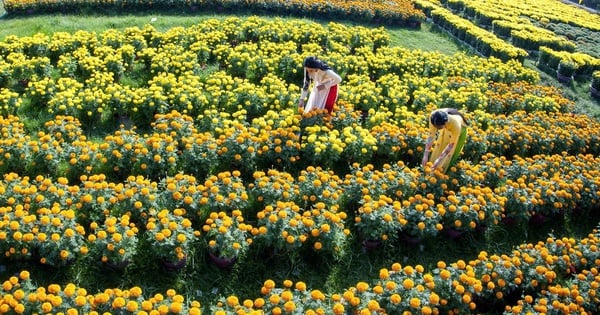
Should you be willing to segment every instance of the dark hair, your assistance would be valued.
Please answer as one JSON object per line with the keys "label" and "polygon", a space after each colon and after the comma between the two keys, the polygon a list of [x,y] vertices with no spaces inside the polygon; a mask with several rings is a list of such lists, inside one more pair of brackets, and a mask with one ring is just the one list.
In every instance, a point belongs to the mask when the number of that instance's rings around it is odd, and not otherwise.
{"label": "dark hair", "polygon": [[454,108],[447,108],[449,109],[441,110],[437,110],[432,113],[430,117],[430,122],[435,126],[441,126],[445,125],[448,121],[448,115],[456,115],[460,116],[463,121],[465,125],[469,125],[468,121],[467,120],[461,112]]}
{"label": "dark hair", "polygon": [[324,71],[332,69],[326,63],[320,60],[314,56],[309,56],[304,59],[303,66],[309,68],[319,69]]}
{"label": "dark hair", "polygon": [[469,125],[468,121],[467,120],[461,112],[454,108],[449,108],[447,111],[447,113],[452,115],[456,115],[460,116],[463,121],[465,125]]}
{"label": "dark hair", "polygon": [[435,126],[442,126],[446,124],[448,120],[448,115],[445,111],[437,110],[431,114],[430,119],[431,124]]}

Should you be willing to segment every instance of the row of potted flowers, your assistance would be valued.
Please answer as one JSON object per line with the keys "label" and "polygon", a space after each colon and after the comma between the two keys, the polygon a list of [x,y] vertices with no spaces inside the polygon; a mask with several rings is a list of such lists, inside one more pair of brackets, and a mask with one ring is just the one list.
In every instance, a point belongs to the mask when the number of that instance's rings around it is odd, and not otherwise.
{"label": "row of potted flowers", "polygon": [[[341,107],[331,118],[325,119],[320,115],[302,119],[292,111],[271,112],[249,124],[240,116],[229,118],[218,112],[208,112],[198,127],[194,127],[191,117],[174,112],[164,115],[157,115],[150,134],[123,129],[105,137],[103,141],[87,140],[78,120],[70,116],[59,116],[46,123],[45,130],[32,137],[25,132],[23,123],[15,116],[0,120],[6,131],[0,161],[0,169],[30,176],[42,173],[58,177],[66,177],[76,183],[81,175],[103,174],[112,180],[122,180],[131,175],[141,175],[155,180],[182,172],[200,178],[233,168],[250,177],[255,170],[271,168],[284,169],[293,173],[310,165],[332,167],[341,174],[347,172],[347,166],[354,162],[379,164],[387,160],[402,160],[415,167],[424,144],[424,136],[427,132],[424,118],[407,110],[397,112],[400,126],[388,120],[394,114],[388,111],[373,112],[364,124],[353,109],[340,102]],[[597,137],[597,122],[585,115],[541,113],[536,108],[547,108],[552,111],[560,110],[557,103],[546,97],[524,96],[511,92],[514,88],[495,84],[488,92],[490,98],[502,94],[506,99],[496,98],[493,105],[500,110],[509,110],[516,102],[532,112],[517,111],[508,116],[487,114],[482,112],[466,113],[472,120],[469,134],[472,141],[467,142],[463,159],[478,162],[485,153],[509,157],[514,155],[529,156],[531,151],[542,154],[577,153],[598,153],[600,149],[593,139]],[[301,127],[304,131],[303,142],[296,134]],[[555,131],[551,136],[545,130],[554,125]],[[528,89],[527,84],[515,88]],[[537,93],[539,88],[530,92]]]}
{"label": "row of potted flowers", "polygon": [[49,0],[34,2],[18,0],[4,0],[4,8],[8,14],[15,15],[37,12],[52,12],[69,10],[75,13],[87,9],[111,9],[116,7],[120,9],[126,8],[133,11],[154,8],[164,9],[183,8],[192,12],[200,10],[207,10],[213,12],[226,10],[230,12],[254,12],[287,15],[291,14],[296,15],[301,11],[303,16],[309,16],[322,19],[350,19],[362,22],[415,27],[425,19],[423,13],[414,7],[411,1],[399,0],[393,0],[386,3],[375,1],[346,1],[334,0],[325,5],[319,1],[297,0],[292,0],[284,2],[270,0],[257,2],[253,1],[247,1],[243,2],[231,0],[211,1],[202,0],[184,1],[138,1],[134,2],[121,0],[118,4],[110,1],[92,1],[86,0],[72,1],[67,4],[59,0]]}
{"label": "row of potted flowers", "polygon": [[[536,73],[517,64],[506,64],[496,61],[413,51],[389,46],[389,37],[383,29],[350,28],[331,23],[326,27],[317,24],[297,23],[291,26],[278,21],[267,22],[259,17],[210,22],[186,29],[178,28],[161,33],[150,27],[132,28],[119,32],[113,30],[100,34],[75,33],[49,36],[11,37],[0,45],[5,60],[0,60],[0,87],[4,90],[2,101],[7,114],[14,114],[18,107],[8,105],[27,104],[49,113],[75,116],[85,123],[101,121],[115,122],[119,116],[125,115],[140,127],[147,126],[155,113],[167,113],[173,109],[196,118],[208,109],[225,109],[229,112],[246,109],[248,118],[264,115],[267,111],[293,107],[302,77],[299,65],[307,54],[328,55],[326,59],[346,80],[339,99],[346,99],[358,109],[366,110],[383,106],[393,109],[399,106],[407,106],[415,111],[424,110],[422,91],[432,93],[424,100],[433,102],[454,90],[445,85],[445,76],[468,78],[473,86],[474,97],[452,97],[456,104],[441,104],[441,106],[465,107],[470,110],[486,107],[485,85],[490,81],[507,83],[516,79],[534,83],[540,78]],[[125,78],[144,78],[137,88],[121,82]],[[207,66],[216,62],[226,71],[208,71]],[[234,33],[227,25],[237,25],[247,31]],[[475,69],[460,66],[467,61],[475,64]],[[61,73],[59,78],[48,77],[57,71]],[[482,72],[487,73],[485,80],[479,78]],[[280,37],[269,36],[276,31]]]}
{"label": "row of potted flowers", "polygon": [[253,180],[244,181],[238,171],[221,173],[208,177],[201,185],[193,176],[180,174],[155,183],[141,177],[130,177],[123,183],[108,183],[102,175],[83,177],[80,185],[70,185],[64,177],[55,181],[38,175],[34,180],[12,173],[6,175],[0,186],[0,199],[4,204],[0,226],[2,249],[6,257],[17,259],[35,257],[48,264],[63,265],[80,254],[86,255],[92,247],[101,261],[120,256],[115,263],[127,262],[136,253],[139,241],[158,257],[178,261],[183,259],[202,231],[206,233],[202,238],[213,253],[232,258],[239,256],[255,241],[261,246],[294,253],[309,248],[321,253],[335,256],[354,233],[361,240],[387,241],[388,245],[398,242],[401,235],[431,239],[442,232],[477,233],[502,221],[526,222],[534,218],[543,220],[571,215],[576,211],[595,211],[599,203],[597,158],[590,155],[570,156],[566,155],[540,156],[510,160],[488,154],[479,165],[463,161],[451,170],[451,175],[438,173],[428,174],[417,168],[409,168],[401,162],[376,169],[371,165],[354,164],[351,173],[341,179],[333,171],[310,167],[295,176],[281,171],[255,172]]}
{"label": "row of potted flowers", "polygon": [[325,294],[319,290],[308,288],[304,282],[285,280],[278,286],[273,280],[266,280],[260,290],[261,296],[252,300],[234,296],[224,298],[209,308],[216,314],[242,313],[251,314],[254,310],[278,314],[294,314],[301,312],[308,314],[346,314],[350,312],[362,314],[409,312],[422,314],[480,312],[495,312],[509,314],[527,312],[598,312],[598,299],[594,291],[598,284],[598,271],[595,266],[600,256],[598,249],[598,231],[579,241],[572,239],[548,239],[544,242],[522,245],[509,254],[489,254],[482,251],[474,260],[449,263],[440,261],[428,270],[423,266],[403,266],[399,263],[392,264],[390,268],[381,268],[378,279],[358,283],[343,292]]}
{"label": "row of potted flowers", "polygon": [[[539,53],[538,66],[543,70],[551,69],[557,72],[557,79],[563,83],[569,83],[573,79],[573,75],[590,76],[592,72],[600,67],[599,59],[585,53],[576,51],[576,44],[570,40],[556,34],[550,30],[533,24],[530,19],[538,20],[543,24],[553,21],[577,25],[593,30],[598,27],[588,23],[586,19],[580,17],[589,13],[584,10],[580,10],[568,5],[558,2],[551,1],[544,3],[543,7],[500,2],[488,3],[483,3],[476,1],[441,1],[442,5],[450,8],[452,12],[439,7],[437,3],[429,1],[419,1],[417,6],[422,8],[432,20],[461,40],[465,40],[484,55],[490,55],[489,47],[480,44],[477,40],[469,41],[467,36],[470,23],[476,23],[484,27],[492,28],[491,32],[503,38],[507,42],[505,45],[513,45],[525,52],[535,52]],[[566,13],[558,18],[556,14],[557,10]],[[459,17],[462,13],[466,14],[466,19]],[[528,53],[523,53],[521,58],[527,57]]]}
{"label": "row of potted flowers", "polygon": [[202,314],[202,305],[197,301],[187,299],[181,294],[177,293],[173,288],[161,293],[150,294],[135,286],[127,289],[107,288],[104,292],[90,293],[84,288],[72,283],[68,283],[64,285],[56,284],[51,284],[46,287],[37,286],[29,271],[24,270],[11,277],[2,283],[2,299],[0,306],[2,313],[27,314],[31,313],[98,314],[119,312],[125,314],[150,314],[154,313],[193,314]]}
{"label": "row of potted flowers", "polygon": [[[481,312],[498,311],[506,314],[521,313],[525,311],[542,312],[597,312],[599,300],[595,293],[598,283],[598,271],[596,267],[600,258],[598,247],[598,231],[580,240],[566,238],[558,239],[551,238],[534,244],[523,244],[509,254],[489,254],[483,250],[473,261],[440,262],[428,269],[420,265],[413,266],[394,263],[388,268],[380,269],[378,278],[359,282],[342,292],[326,292],[308,287],[304,281],[285,280],[279,285],[271,279],[264,280],[259,297],[253,299],[235,296],[227,296],[211,305],[204,306],[212,314],[252,314],[258,312],[266,312],[274,314],[346,314],[350,312],[370,314],[374,312],[389,314],[406,310],[427,314],[442,312]],[[4,313],[54,312],[99,314],[108,310],[132,313],[140,312],[149,313],[155,312],[199,314],[204,310],[198,301],[187,300],[173,289],[147,296],[138,286],[127,289],[107,289],[103,292],[89,293],[86,289],[71,283],[63,285],[51,284],[46,287],[36,286],[28,271],[24,270],[3,282],[0,306]]]}

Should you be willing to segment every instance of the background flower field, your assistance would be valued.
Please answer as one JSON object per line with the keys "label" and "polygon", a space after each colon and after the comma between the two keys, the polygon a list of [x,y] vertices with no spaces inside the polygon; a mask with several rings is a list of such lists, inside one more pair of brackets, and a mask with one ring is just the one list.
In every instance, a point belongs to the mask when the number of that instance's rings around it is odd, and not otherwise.
{"label": "background flower field", "polygon": [[[531,57],[480,56],[469,51],[454,54],[399,47],[386,27],[255,16],[220,16],[189,25],[160,29],[150,24],[94,31],[39,33],[29,36],[8,35],[0,44],[0,170],[0,244],[3,288],[0,311],[19,313],[136,313],[140,312],[233,314],[257,312],[291,314],[457,313],[598,312],[598,229],[600,126],[597,118],[582,109],[581,99],[598,104],[588,93],[575,98],[538,68],[528,66]],[[419,166],[427,130],[426,114],[438,107],[462,108],[471,124],[462,160],[445,175]],[[320,55],[344,78],[334,116],[318,114],[302,119],[295,109],[302,79],[300,63],[308,55]]]}

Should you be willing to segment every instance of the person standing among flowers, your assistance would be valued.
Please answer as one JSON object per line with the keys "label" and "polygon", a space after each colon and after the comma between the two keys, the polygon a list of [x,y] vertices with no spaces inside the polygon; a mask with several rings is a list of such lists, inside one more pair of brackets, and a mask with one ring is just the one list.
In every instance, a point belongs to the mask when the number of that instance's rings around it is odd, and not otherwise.
{"label": "person standing among flowers", "polygon": [[[455,163],[460,155],[467,138],[467,129],[468,123],[463,114],[456,109],[452,108],[443,108],[432,111],[429,117],[429,134],[426,142],[424,154],[422,161],[422,166],[425,167],[429,161],[433,162],[432,170],[439,169],[445,173],[449,167]],[[434,143],[434,138],[436,138],[433,150],[431,150]]]}
{"label": "person standing among flowers", "polygon": [[[326,109],[331,114],[338,95],[338,85],[343,79],[324,62],[313,56],[309,56],[303,61],[304,73],[304,78],[302,90],[298,106],[300,111],[305,115],[314,110],[319,110]],[[306,103],[305,102],[311,82],[313,83],[313,87]]]}

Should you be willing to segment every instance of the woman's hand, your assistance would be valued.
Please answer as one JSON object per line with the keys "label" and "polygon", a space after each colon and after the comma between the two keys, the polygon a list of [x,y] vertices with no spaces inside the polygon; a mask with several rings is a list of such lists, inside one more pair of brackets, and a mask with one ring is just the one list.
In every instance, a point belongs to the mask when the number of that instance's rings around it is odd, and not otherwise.
{"label": "woman's hand", "polygon": [[428,154],[424,154],[422,161],[422,166],[425,167],[427,165],[428,161]]}
{"label": "woman's hand", "polygon": [[325,89],[327,87],[323,84],[318,85],[316,86],[317,90],[321,91]]}

